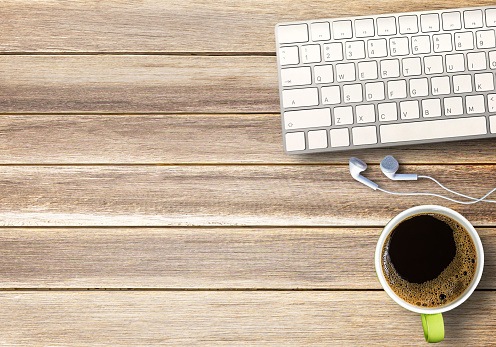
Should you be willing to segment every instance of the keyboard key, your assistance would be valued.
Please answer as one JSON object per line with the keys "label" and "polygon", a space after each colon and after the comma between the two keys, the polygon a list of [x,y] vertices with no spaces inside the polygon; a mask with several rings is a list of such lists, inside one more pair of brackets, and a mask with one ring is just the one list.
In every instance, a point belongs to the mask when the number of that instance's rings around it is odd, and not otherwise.
{"label": "keyboard key", "polygon": [[426,78],[419,78],[415,79],[410,79],[409,84],[410,82],[410,96],[413,97],[419,97],[426,96],[429,94],[428,85],[428,79]]}
{"label": "keyboard key", "polygon": [[391,99],[405,98],[406,96],[406,81],[404,80],[398,80],[394,81],[389,81],[387,82],[388,94],[388,98]]}
{"label": "keyboard key", "polygon": [[456,30],[461,29],[462,25],[461,24],[461,17],[460,12],[443,12],[442,15],[443,29],[446,30]]}
{"label": "keyboard key", "polygon": [[280,78],[283,86],[293,86],[311,84],[311,74],[310,67],[297,67],[293,68],[289,68],[281,69],[281,74]]}
{"label": "keyboard key", "polygon": [[459,93],[465,93],[472,92],[472,76],[467,74],[463,74],[465,75],[457,75],[453,76],[453,92],[458,94]]}
{"label": "keyboard key", "polygon": [[490,69],[496,69],[496,51],[493,51],[489,52],[489,65]]}
{"label": "keyboard key", "polygon": [[422,100],[422,116],[426,118],[435,117],[439,117],[442,115],[441,112],[441,100],[439,99],[424,99],[426,100]]}
{"label": "keyboard key", "polygon": [[361,59],[365,58],[365,45],[364,41],[348,41],[350,42],[346,42],[346,57],[348,60],[352,60]]}
{"label": "keyboard key", "polygon": [[329,83],[333,82],[333,74],[332,65],[323,65],[321,66],[315,66],[314,69],[314,75],[315,83],[319,84],[324,83]]}
{"label": "keyboard key", "polygon": [[278,40],[279,44],[293,43],[308,42],[308,29],[306,24],[296,24],[294,25],[288,25],[278,26],[277,30],[278,32],[277,37],[278,35]]}
{"label": "keyboard key", "polygon": [[376,61],[369,61],[367,62],[360,62],[356,65],[358,65],[359,78],[360,80],[364,80],[377,79],[378,76],[377,63]]}
{"label": "keyboard key", "polygon": [[370,104],[366,104],[368,105],[357,105],[355,110],[356,116],[356,123],[370,123],[375,122],[375,110],[374,105]]}
{"label": "keyboard key", "polygon": [[413,101],[408,101],[400,102],[400,115],[401,119],[412,119],[419,118],[420,116],[419,105],[417,100],[411,100]]}
{"label": "keyboard key", "polygon": [[373,83],[366,83],[365,85],[365,89],[366,101],[370,101],[383,100],[385,99],[384,82],[375,82]]}
{"label": "keyboard key", "polygon": [[421,60],[418,56],[413,58],[406,58],[402,60],[403,72],[403,76],[416,76],[421,74]]}
{"label": "keyboard key", "polygon": [[347,106],[345,107],[335,107],[333,111],[334,119],[334,123],[336,126],[353,124],[353,110],[351,106]]}
{"label": "keyboard key", "polygon": [[296,46],[292,46],[288,47],[283,47],[279,49],[279,55],[280,63],[281,65],[285,65],[298,64],[299,62],[298,51],[298,47]]}
{"label": "keyboard key", "polygon": [[398,17],[399,27],[400,34],[411,34],[419,32],[418,31],[417,15],[408,15],[406,16],[400,16]]}
{"label": "keyboard key", "polygon": [[379,17],[381,18],[377,18],[377,29],[378,35],[383,36],[395,35],[397,33],[396,26],[396,22],[395,17]]}
{"label": "keyboard key", "polygon": [[314,45],[305,45],[301,46],[302,62],[303,63],[313,63],[320,62],[321,60],[320,49],[320,45],[316,44]]}
{"label": "keyboard key", "polygon": [[369,37],[374,36],[374,23],[373,19],[357,19],[359,20],[355,20],[355,36],[358,38]]}
{"label": "keyboard key", "polygon": [[337,104],[341,102],[340,90],[340,86],[331,86],[327,87],[322,87],[321,89],[322,103],[327,105],[328,104]]}
{"label": "keyboard key", "polygon": [[312,23],[310,26],[312,41],[318,41],[329,40],[330,38],[330,24],[327,22],[320,22],[318,23]]}
{"label": "keyboard key", "polygon": [[484,113],[485,111],[484,96],[482,95],[473,95],[471,96],[466,96],[466,108],[467,114],[475,114]]}
{"label": "keyboard key", "polygon": [[434,51],[435,52],[447,52],[452,51],[452,49],[451,34],[440,34],[436,35],[433,35]]}
{"label": "keyboard key", "polygon": [[360,145],[373,144],[377,143],[377,138],[376,127],[374,126],[367,126],[365,127],[357,127],[352,129],[353,144],[356,145]]}
{"label": "keyboard key", "polygon": [[450,82],[449,77],[445,76],[441,77],[435,77],[431,78],[431,81],[432,95],[437,95],[450,94]]}
{"label": "keyboard key", "polygon": [[341,82],[352,81],[356,80],[355,71],[355,64],[353,63],[346,63],[344,64],[337,64],[336,67],[336,78],[337,82]]}
{"label": "keyboard key", "polygon": [[424,73],[427,74],[438,74],[443,72],[443,65],[442,56],[426,56],[424,59]]}
{"label": "keyboard key", "polygon": [[446,66],[447,72],[458,72],[465,71],[465,60],[464,55],[460,53],[461,54],[456,54],[446,55]]}
{"label": "keyboard key", "polygon": [[397,38],[391,38],[390,41],[390,54],[393,56],[409,55],[408,39],[407,37],[401,37]]}
{"label": "keyboard key", "polygon": [[331,147],[339,147],[348,146],[350,145],[349,132],[347,128],[344,128],[340,129],[331,129],[330,132],[330,137]]}
{"label": "keyboard key", "polygon": [[488,111],[491,112],[496,112],[496,94],[489,94],[487,95],[488,107]]}
{"label": "keyboard key", "polygon": [[489,48],[493,48],[496,47],[495,33],[493,29],[490,30],[476,31],[476,37],[477,47],[481,49]]}
{"label": "keyboard key", "polygon": [[492,27],[496,26],[496,9],[486,9],[485,14],[486,12],[486,24],[488,27]]}
{"label": "keyboard key", "polygon": [[467,136],[482,135],[487,133],[486,126],[486,118],[482,116],[476,117],[448,119],[419,122],[413,122],[394,124],[380,125],[380,137],[382,143],[389,143],[424,140],[440,139]]}
{"label": "keyboard key", "polygon": [[372,39],[367,41],[367,48],[369,57],[372,58],[386,57],[387,55],[386,39]]}
{"label": "keyboard key", "polygon": [[345,103],[349,103],[360,102],[363,100],[362,88],[362,84],[353,84],[349,85],[344,85],[343,88],[343,100]]}
{"label": "keyboard key", "polygon": [[309,128],[330,126],[331,122],[330,109],[326,108],[321,109],[302,110],[292,111],[288,111],[284,112],[284,121],[286,130],[297,129]]}
{"label": "keyboard key", "polygon": [[440,27],[438,14],[433,13],[435,14],[424,14],[420,16],[421,26],[422,33],[423,32],[435,32],[439,31]]}
{"label": "keyboard key", "polygon": [[473,35],[472,32],[462,32],[460,33],[456,33],[455,36],[455,49],[459,51],[468,50],[472,50],[474,47],[473,39]]}
{"label": "keyboard key", "polygon": [[468,53],[467,56],[467,61],[468,69],[472,71],[483,70],[487,69],[487,64],[485,52],[479,52],[475,53]]}
{"label": "keyboard key", "polygon": [[451,116],[462,115],[463,113],[463,104],[462,97],[452,97],[450,98],[446,98],[443,100],[444,104],[444,112],[446,116]]}
{"label": "keyboard key", "polygon": [[474,75],[475,89],[477,92],[490,91],[494,90],[494,77],[492,73],[480,73]]}
{"label": "keyboard key", "polygon": [[[382,121],[393,121],[397,120],[397,107],[396,103],[392,102],[388,103],[384,103],[378,104],[378,110],[379,120]],[[496,96],[495,99],[496,101]]]}
{"label": "keyboard key", "polygon": [[311,149],[318,149],[327,148],[328,146],[327,131],[325,130],[317,130],[315,131],[310,131],[307,133],[308,141],[308,148]]}
{"label": "keyboard key", "polygon": [[314,106],[318,106],[318,93],[317,88],[307,88],[303,89],[297,89],[283,90],[282,95],[283,103],[283,107],[286,108],[297,107]]}
{"label": "keyboard key", "polygon": [[483,26],[483,18],[482,11],[480,10],[466,10],[468,11],[464,11],[463,16],[464,14],[464,24],[465,28],[470,29],[475,28],[479,28]]}
{"label": "keyboard key", "polygon": [[288,151],[293,151],[304,150],[305,148],[305,140],[304,133],[302,132],[295,132],[293,133],[288,133],[285,135],[286,149]]}
{"label": "keyboard key", "polygon": [[352,22],[349,20],[345,20],[341,21],[335,21],[332,23],[334,40],[335,39],[347,39],[352,38]]}
{"label": "keyboard key", "polygon": [[343,60],[343,55],[342,44],[339,42],[335,43],[324,44],[323,48],[324,52],[324,60],[328,62],[336,61],[340,61]]}
{"label": "keyboard key", "polygon": [[491,116],[489,117],[490,123],[490,129],[491,133],[496,133],[496,116]]}
{"label": "keyboard key", "polygon": [[384,60],[380,62],[380,70],[381,76],[382,78],[399,77],[400,73],[399,66],[399,60],[397,59],[392,59],[390,60]]}
{"label": "keyboard key", "polygon": [[430,37],[426,35],[421,35],[423,36],[413,36],[411,40],[412,40],[412,53],[415,54],[426,54],[431,52],[431,48]]}

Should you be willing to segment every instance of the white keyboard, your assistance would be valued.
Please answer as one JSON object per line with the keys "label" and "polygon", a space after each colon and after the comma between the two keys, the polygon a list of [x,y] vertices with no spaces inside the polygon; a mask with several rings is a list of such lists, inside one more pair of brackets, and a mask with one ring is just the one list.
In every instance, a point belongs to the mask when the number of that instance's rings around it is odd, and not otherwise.
{"label": "white keyboard", "polygon": [[492,137],[496,137],[496,96],[494,72],[496,68],[496,6],[409,13],[391,14],[283,23],[276,25],[277,56],[284,149],[288,154],[335,151]]}

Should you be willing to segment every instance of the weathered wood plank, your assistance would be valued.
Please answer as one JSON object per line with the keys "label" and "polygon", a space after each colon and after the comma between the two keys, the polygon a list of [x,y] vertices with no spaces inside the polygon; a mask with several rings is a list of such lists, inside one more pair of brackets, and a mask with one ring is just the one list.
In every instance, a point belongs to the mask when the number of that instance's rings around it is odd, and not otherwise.
{"label": "weathered wood plank", "polygon": [[49,1],[10,0],[2,2],[0,9],[0,52],[109,52],[275,52],[274,27],[277,22],[347,16],[415,11],[472,6],[495,5],[493,0],[478,1],[418,0],[413,1],[367,0],[358,2],[341,0],[337,1],[315,0],[311,4],[287,0],[267,2],[263,0],[221,1],[171,1],[150,0],[137,2],[128,0],[88,1]]}
{"label": "weathered wood plank", "polygon": [[494,140],[461,141],[438,144],[396,147],[388,149],[382,149],[335,153],[290,156],[283,153],[280,116],[273,114],[211,114],[176,114],[168,115],[0,115],[0,164],[148,164],[152,163],[173,164],[270,164],[347,163],[350,156],[366,159],[368,163],[378,163],[388,154],[394,155],[401,163],[496,163],[494,152]]}
{"label": "weathered wood plank", "polygon": [[[436,203],[455,208],[476,225],[495,225],[492,204],[461,205],[430,197],[396,197],[372,190],[355,181],[350,177],[347,165],[337,166],[308,165],[304,166],[192,166],[4,166],[0,172],[0,225],[19,226],[31,225],[38,226],[199,226],[213,225],[224,226],[252,225],[297,226],[305,225],[320,226],[352,226],[382,226],[398,212],[415,205]],[[402,167],[402,172],[412,172],[433,176],[453,189],[480,197],[496,184],[495,165],[475,166],[471,165],[461,166],[406,166]],[[385,189],[407,192],[416,191],[445,193],[429,181],[423,180],[415,182],[392,182],[384,176],[376,164],[364,174]]]}
{"label": "weathered wood plank", "polygon": [[88,56],[10,56],[0,56],[0,112],[108,112],[112,113],[127,112],[203,112],[279,112],[279,100],[275,57],[255,56],[237,56],[233,57],[205,56],[198,57],[125,55],[121,56],[94,55]]}
{"label": "weathered wood plank", "polygon": [[[0,320],[0,342],[6,345],[94,345],[125,346],[148,345],[227,345],[269,345],[273,346],[296,345],[382,346],[386,345],[416,346],[425,343],[419,315],[405,310],[395,303],[383,292],[294,292],[216,292],[160,292],[140,291],[95,292],[0,292]],[[494,341],[494,316],[496,312],[496,294],[492,292],[476,292],[463,305],[450,312],[444,314],[446,343],[467,346],[491,345]]]}
{"label": "weathered wood plank", "polygon": [[[149,228],[31,229],[7,228],[0,231],[0,246],[2,253],[0,260],[0,288],[98,288],[237,289],[381,289],[374,270],[374,251],[381,228],[212,228],[175,228],[155,229]],[[496,229],[478,229],[485,251],[484,273],[478,289],[496,289]]]}

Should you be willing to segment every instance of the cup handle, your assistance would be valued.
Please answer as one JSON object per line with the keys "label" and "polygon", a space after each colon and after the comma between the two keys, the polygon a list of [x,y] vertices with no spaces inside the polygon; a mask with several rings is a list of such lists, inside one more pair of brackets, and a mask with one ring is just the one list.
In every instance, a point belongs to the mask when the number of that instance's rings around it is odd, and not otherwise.
{"label": "cup handle", "polygon": [[444,324],[442,314],[438,313],[439,314],[421,314],[421,317],[425,340],[430,343],[434,343],[442,341],[444,338]]}

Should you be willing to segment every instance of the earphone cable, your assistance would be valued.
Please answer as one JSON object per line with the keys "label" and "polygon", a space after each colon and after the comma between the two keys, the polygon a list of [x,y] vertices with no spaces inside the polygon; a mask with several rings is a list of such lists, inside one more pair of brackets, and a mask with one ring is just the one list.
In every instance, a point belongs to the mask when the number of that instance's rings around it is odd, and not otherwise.
{"label": "earphone cable", "polygon": [[495,202],[492,200],[484,200],[485,198],[495,191],[496,191],[496,188],[495,188],[485,195],[482,198],[471,201],[461,201],[457,200],[444,196],[436,194],[430,193],[406,193],[394,192],[388,191],[377,186],[377,190],[390,194],[394,195],[413,196],[432,196],[442,198],[456,203],[465,204],[471,204],[476,203],[481,201],[486,202]]}
{"label": "earphone cable", "polygon": [[492,200],[486,199],[484,198],[490,195],[490,194],[496,190],[496,188],[492,190],[487,194],[483,197],[479,199],[460,193],[454,191],[448,188],[443,185],[438,181],[432,177],[423,175],[418,175],[418,178],[426,178],[431,180],[437,184],[442,188],[448,191],[449,192],[457,195],[463,197],[473,200],[477,200],[477,202],[482,201],[494,203],[496,203],[496,200]]}

